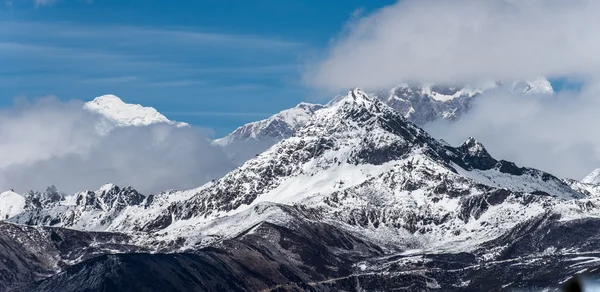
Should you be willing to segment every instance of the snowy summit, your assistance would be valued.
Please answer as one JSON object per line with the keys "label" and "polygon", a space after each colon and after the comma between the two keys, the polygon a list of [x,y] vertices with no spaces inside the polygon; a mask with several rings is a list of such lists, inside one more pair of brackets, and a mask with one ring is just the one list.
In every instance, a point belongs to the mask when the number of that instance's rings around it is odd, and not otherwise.
{"label": "snowy summit", "polygon": [[98,97],[84,105],[85,109],[102,115],[114,123],[117,127],[138,126],[145,126],[160,123],[165,123],[182,127],[190,126],[187,123],[175,122],[168,119],[152,107],[147,107],[137,104],[129,104],[124,102],[117,96],[109,94]]}
{"label": "snowy summit", "polygon": [[582,180],[581,182],[583,183],[590,184],[600,185],[600,168],[596,169]]}

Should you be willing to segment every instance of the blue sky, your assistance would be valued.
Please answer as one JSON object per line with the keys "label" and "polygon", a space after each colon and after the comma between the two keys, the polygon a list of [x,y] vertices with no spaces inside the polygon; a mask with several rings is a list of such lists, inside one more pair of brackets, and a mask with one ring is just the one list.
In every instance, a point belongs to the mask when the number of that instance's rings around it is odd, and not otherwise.
{"label": "blue sky", "polygon": [[216,136],[222,136],[244,123],[261,119],[304,100],[313,100],[322,98],[301,83],[300,78],[303,64],[319,55],[343,28],[346,22],[358,12],[366,13],[395,2],[391,0],[364,1],[352,0],[320,1],[268,0],[171,1],[82,0],[11,0],[0,5],[0,106],[9,106],[15,97],[24,96],[32,98],[53,94],[63,99],[91,100],[96,96],[110,93],[118,95],[127,102],[153,106],[172,119],[214,129]]}

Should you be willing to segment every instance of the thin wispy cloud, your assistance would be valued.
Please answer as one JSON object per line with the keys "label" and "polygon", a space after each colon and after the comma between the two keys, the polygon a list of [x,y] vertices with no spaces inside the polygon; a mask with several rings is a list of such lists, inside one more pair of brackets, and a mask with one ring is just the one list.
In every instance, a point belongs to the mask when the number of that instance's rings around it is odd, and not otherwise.
{"label": "thin wispy cloud", "polygon": [[172,80],[168,81],[164,81],[154,82],[150,81],[148,82],[149,86],[156,87],[195,87],[202,86],[207,84],[207,82],[200,80]]}
{"label": "thin wispy cloud", "polygon": [[222,67],[200,68],[197,69],[197,72],[206,73],[246,73],[261,74],[280,73],[299,69],[301,67],[297,64],[281,64],[277,65],[250,66],[240,66]]}
{"label": "thin wispy cloud", "polygon": [[276,50],[282,50],[296,48],[303,46],[302,43],[271,38],[262,36],[202,32],[197,32],[183,29],[181,30],[161,30],[143,29],[132,27],[122,27],[114,29],[124,35],[133,35],[142,38],[147,38],[152,39],[156,38],[177,41],[184,43],[201,45],[243,45],[245,49],[266,49],[271,51]]}
{"label": "thin wispy cloud", "polygon": [[[60,0],[33,0],[33,3],[36,8],[38,8],[44,6],[51,6],[57,3]],[[84,3],[91,4],[95,3],[94,2],[94,0],[77,0],[82,2]],[[8,0],[10,1],[7,1],[7,5],[12,6],[12,0]],[[10,5],[8,4],[9,2],[10,4]]]}
{"label": "thin wispy cloud", "polygon": [[[105,45],[117,44],[121,45],[134,44],[138,46],[138,42],[149,43],[161,43],[167,41],[191,45],[216,45],[220,46],[243,45],[245,49],[257,49],[273,51],[297,48],[305,46],[304,43],[267,36],[238,34],[234,33],[220,33],[194,30],[184,27],[159,28],[119,25],[84,25],[66,22],[34,22],[0,21],[0,25],[4,27],[10,27],[12,31],[0,30],[0,34],[13,34],[26,35],[43,39],[75,39],[79,40],[88,39],[104,39],[113,41]],[[57,0],[37,0],[41,2],[53,3]],[[54,32],[50,35],[44,32]]]}
{"label": "thin wispy cloud", "polygon": [[36,8],[42,6],[47,6],[55,4],[58,1],[56,0],[34,0],[34,4]]}
{"label": "thin wispy cloud", "polygon": [[518,80],[534,78],[538,76],[561,76],[573,74],[598,75],[600,71],[600,59],[596,56],[600,48],[600,40],[597,36],[600,19],[596,14],[600,9],[600,2],[595,0],[562,1],[558,0],[531,0],[527,1],[499,0],[480,1],[476,0],[404,0],[366,16],[350,21],[343,33],[333,40],[331,46],[324,56],[309,66],[304,79],[312,86],[334,90],[356,86],[374,88],[385,87],[407,81],[452,82],[471,82],[481,80]]}
{"label": "thin wispy cloud", "polygon": [[87,83],[106,84],[123,83],[134,82],[140,80],[140,78],[136,76],[119,76],[117,77],[113,77],[93,78],[88,78],[83,80],[83,82]]}
{"label": "thin wispy cloud", "polygon": [[[236,83],[242,80],[260,83],[259,79],[276,78],[278,83],[285,75],[297,75],[298,67],[289,62],[305,45],[296,41],[267,36],[193,30],[179,27],[143,27],[105,24],[95,25],[57,22],[0,21],[0,52],[9,62],[0,69],[0,83],[10,83],[6,79],[12,74],[26,72],[50,72],[47,77],[55,79],[57,75],[74,75],[86,85],[103,86],[127,85],[129,89],[154,88],[195,88],[200,87],[204,90],[230,92],[261,89],[251,86],[218,84],[223,77]],[[31,88],[47,83],[44,79],[33,76],[28,79]],[[72,82],[63,78],[54,87],[70,87]],[[116,88],[106,88],[111,92]]]}
{"label": "thin wispy cloud", "polygon": [[274,114],[272,113],[248,112],[221,112],[199,111],[177,111],[173,112],[165,112],[164,114],[171,116],[215,116],[236,117],[264,117]]}

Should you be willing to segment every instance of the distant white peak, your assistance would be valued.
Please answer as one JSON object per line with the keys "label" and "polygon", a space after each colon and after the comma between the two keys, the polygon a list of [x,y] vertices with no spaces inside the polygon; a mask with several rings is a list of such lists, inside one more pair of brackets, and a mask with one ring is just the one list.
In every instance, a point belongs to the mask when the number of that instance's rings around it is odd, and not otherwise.
{"label": "distant white peak", "polygon": [[518,82],[514,83],[514,91],[525,94],[535,94],[550,95],[554,93],[551,83],[544,77],[541,77],[530,81]]}
{"label": "distant white peak", "polygon": [[287,123],[291,125],[298,125],[298,126],[306,124],[310,119],[312,117],[312,113],[317,110],[322,108],[324,106],[317,104],[313,104],[302,102],[296,106],[296,107],[282,111],[269,119],[282,119]]}
{"label": "distant white peak", "polygon": [[26,198],[22,195],[16,193],[11,190],[6,192],[0,193],[0,220],[4,220],[10,218],[19,214],[23,212],[26,204]]}
{"label": "distant white peak", "polygon": [[110,183],[108,183],[102,186],[98,189],[98,192],[106,192],[110,191],[118,186],[115,186],[117,185]]}
{"label": "distant white peak", "polygon": [[266,119],[246,124],[240,127],[225,137],[214,140],[215,144],[223,146],[235,142],[246,141],[250,139],[260,140],[264,138],[284,139],[290,137],[295,131],[308,123],[312,118],[314,112],[324,107],[318,104],[312,104],[303,102],[292,108],[282,111]]}
{"label": "distant white peak", "polygon": [[317,110],[323,107],[323,105],[317,104],[308,103],[304,102],[301,102],[294,108],[298,108],[308,110]]}
{"label": "distant white peak", "polygon": [[165,123],[182,127],[190,126],[186,123],[175,122],[169,120],[155,109],[151,107],[147,107],[137,104],[129,104],[124,102],[118,97],[114,95],[104,95],[84,104],[84,108],[88,110],[102,115],[119,127],[136,126],[145,126],[160,123]]}
{"label": "distant white peak", "polygon": [[582,180],[581,182],[583,183],[590,184],[600,185],[600,168],[596,169]]}

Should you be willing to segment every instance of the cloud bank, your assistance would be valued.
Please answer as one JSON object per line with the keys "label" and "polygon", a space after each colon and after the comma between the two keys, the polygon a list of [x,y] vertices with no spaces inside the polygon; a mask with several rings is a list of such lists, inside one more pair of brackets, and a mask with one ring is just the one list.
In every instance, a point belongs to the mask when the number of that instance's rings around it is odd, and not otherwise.
{"label": "cloud bank", "polygon": [[351,20],[342,34],[334,40],[322,59],[310,65],[305,73],[305,81],[313,87],[335,91],[353,87],[378,88],[392,86],[404,81],[443,82],[476,82],[484,80],[526,80],[540,76],[597,75],[600,69],[600,60],[597,56],[600,46],[597,30],[600,25],[600,17],[596,16],[600,8],[600,1],[592,0],[563,1],[559,0],[454,0],[404,0],[367,16]]}
{"label": "cloud bank", "polygon": [[513,161],[521,166],[535,167],[562,177],[581,179],[595,169],[600,167],[600,138],[596,129],[600,122],[598,111],[600,107],[600,86],[589,86],[578,92],[564,92],[551,95],[521,95],[500,91],[494,92],[477,97],[471,110],[456,123],[439,121],[428,125],[424,128],[435,137],[441,138],[453,145],[458,145],[471,136],[482,142],[494,157]]}
{"label": "cloud bank", "polygon": [[60,190],[68,193],[88,189],[95,189],[106,183],[113,183],[124,186],[131,185],[146,194],[153,193],[169,189],[186,189],[199,186],[211,179],[218,178],[234,167],[221,149],[214,147],[208,138],[208,133],[191,127],[178,128],[168,124],[157,124],[153,126],[116,128],[103,136],[96,130],[96,126],[106,122],[103,117],[82,109],[83,102],[79,101],[62,102],[52,97],[33,101],[25,100],[16,101],[13,107],[0,110],[0,191],[11,189],[20,192],[31,190],[42,190],[51,185],[56,185]]}

